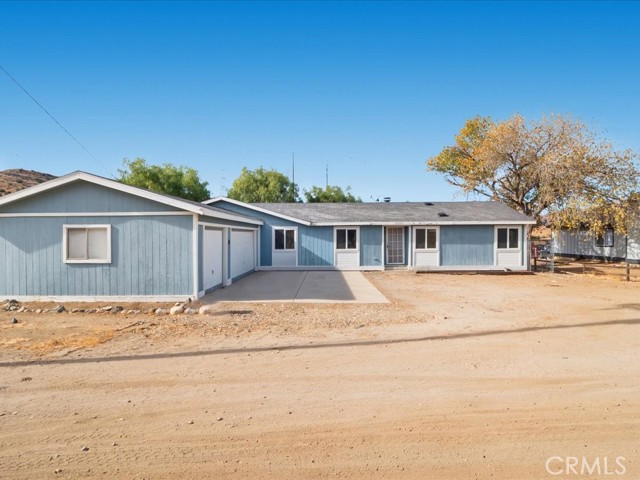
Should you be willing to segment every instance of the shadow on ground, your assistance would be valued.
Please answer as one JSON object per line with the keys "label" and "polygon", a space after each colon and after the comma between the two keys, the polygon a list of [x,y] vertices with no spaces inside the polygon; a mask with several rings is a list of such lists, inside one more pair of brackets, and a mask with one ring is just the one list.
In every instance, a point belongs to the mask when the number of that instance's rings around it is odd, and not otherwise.
{"label": "shadow on ground", "polygon": [[34,365],[55,365],[95,363],[174,358],[182,358],[243,353],[253,353],[273,351],[306,350],[328,348],[338,348],[360,346],[372,346],[433,341],[440,340],[449,340],[514,334],[548,330],[564,329],[585,328],[600,326],[627,325],[640,325],[640,319],[628,319],[586,323],[559,325],[525,327],[513,329],[503,329],[461,333],[446,335],[439,335],[410,338],[372,340],[342,342],[317,343],[300,345],[289,345],[243,348],[235,348],[182,352],[133,355],[127,355],[108,357],[78,358],[68,359],[35,360],[6,362],[0,362],[0,367],[20,367]]}

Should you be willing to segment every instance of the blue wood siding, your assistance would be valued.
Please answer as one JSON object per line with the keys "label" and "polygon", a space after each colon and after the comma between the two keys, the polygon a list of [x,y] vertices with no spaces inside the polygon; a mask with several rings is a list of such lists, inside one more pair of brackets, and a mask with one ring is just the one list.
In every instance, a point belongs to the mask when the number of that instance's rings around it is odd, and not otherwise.
{"label": "blue wood siding", "polygon": [[470,226],[440,226],[440,261],[442,266],[490,266],[494,264],[494,226],[490,225],[474,225]]}
{"label": "blue wood siding", "polygon": [[237,205],[223,201],[214,203],[212,206],[255,218],[261,220],[265,223],[260,229],[260,253],[259,266],[272,266],[272,244],[273,226],[285,227],[292,226],[303,228],[304,226],[298,223],[282,219],[271,215],[256,211]]}
{"label": "blue wood siding", "polygon": [[410,253],[410,240],[409,236],[410,232],[410,227],[404,227],[404,248],[403,265],[408,265],[408,260]]}
{"label": "blue wood siding", "polygon": [[199,218],[199,222],[205,223],[209,223],[219,225],[223,225],[229,227],[246,228],[251,229],[255,229],[260,226],[254,224],[234,221],[212,217],[200,215]]}
{"label": "blue wood siding", "polygon": [[298,266],[333,266],[334,262],[333,227],[311,227],[253,210],[237,205],[225,202],[217,202],[213,206],[233,212],[262,220],[264,224],[260,230],[260,266],[272,266],[273,232],[273,227],[298,227]]}
{"label": "blue wood siding", "polygon": [[178,209],[167,205],[123,192],[115,190],[81,180],[59,187],[0,207],[0,211],[4,213],[36,213],[99,212],[146,212],[169,211],[179,211]]}
{"label": "blue wood siding", "polygon": [[528,251],[528,246],[526,242],[525,244],[526,232],[526,227],[524,224],[521,228],[521,233],[520,231],[521,237],[520,236],[521,244],[521,265],[526,266],[528,267],[527,263],[526,258],[525,258]]}
{"label": "blue wood siding", "polygon": [[198,262],[197,260],[198,266],[198,292],[202,292],[204,283],[203,278],[203,258],[204,226],[199,225],[198,228]]}
{"label": "blue wood siding", "polygon": [[383,231],[383,227],[379,226],[360,226],[360,265],[364,267],[379,267],[383,265],[384,259],[381,257],[382,253]]}
{"label": "blue wood siding", "polygon": [[[5,264],[0,270],[0,297],[25,295],[34,296],[70,296],[191,295],[193,291],[193,247],[192,240],[193,216],[174,216],[114,217],[54,217],[0,218],[0,259]],[[108,264],[65,264],[63,257],[63,224],[108,224],[112,226],[111,232],[112,262]]]}
{"label": "blue wood siding", "polygon": [[334,263],[334,227],[309,227],[300,225],[298,228],[298,266],[332,266]]}

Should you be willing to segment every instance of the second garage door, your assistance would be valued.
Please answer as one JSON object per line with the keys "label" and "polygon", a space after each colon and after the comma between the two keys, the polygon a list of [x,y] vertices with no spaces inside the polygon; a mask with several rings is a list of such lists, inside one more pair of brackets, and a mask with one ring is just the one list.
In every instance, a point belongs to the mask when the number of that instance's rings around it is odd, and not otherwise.
{"label": "second garage door", "polygon": [[255,236],[254,231],[242,230],[232,230],[231,235],[231,277],[234,278],[255,270],[256,266],[256,259]]}

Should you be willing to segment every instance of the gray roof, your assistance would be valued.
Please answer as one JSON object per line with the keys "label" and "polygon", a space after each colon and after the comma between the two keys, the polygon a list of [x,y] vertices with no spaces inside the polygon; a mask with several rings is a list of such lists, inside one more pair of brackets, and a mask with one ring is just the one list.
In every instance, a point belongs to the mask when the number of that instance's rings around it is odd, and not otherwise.
{"label": "gray roof", "polygon": [[536,223],[533,219],[501,203],[492,201],[472,201],[470,202],[411,202],[339,203],[258,203],[250,205],[304,221],[314,224],[461,224]]}

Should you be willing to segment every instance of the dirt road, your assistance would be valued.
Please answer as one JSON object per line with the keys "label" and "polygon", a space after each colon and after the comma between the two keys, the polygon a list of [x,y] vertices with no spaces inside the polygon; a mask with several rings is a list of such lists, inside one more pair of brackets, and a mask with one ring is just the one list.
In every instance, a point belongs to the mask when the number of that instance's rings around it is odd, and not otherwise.
{"label": "dirt road", "polygon": [[[410,478],[453,479],[640,478],[640,285],[600,279],[543,274],[532,276],[458,276],[387,273],[368,276],[393,302],[387,306],[318,306],[242,305],[242,312],[232,305],[220,305],[220,316],[192,319],[146,318],[141,324],[115,332],[108,341],[48,350],[45,356],[30,348],[48,338],[91,335],[112,325],[129,326],[136,318],[79,315],[24,317],[19,330],[8,326],[8,315],[1,316],[0,399],[0,478]],[[609,475],[551,475],[564,468],[566,456],[608,463]],[[615,457],[624,457],[625,474],[615,475]]]}

